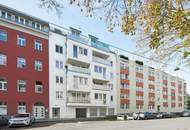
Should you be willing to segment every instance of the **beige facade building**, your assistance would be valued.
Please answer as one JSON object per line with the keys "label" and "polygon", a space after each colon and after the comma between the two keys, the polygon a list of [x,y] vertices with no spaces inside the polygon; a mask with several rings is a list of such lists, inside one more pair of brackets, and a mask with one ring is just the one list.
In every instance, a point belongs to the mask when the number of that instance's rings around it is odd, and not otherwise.
{"label": "beige facade building", "polygon": [[122,55],[120,56],[119,57],[120,61],[118,66],[120,66],[120,86],[118,86],[118,95],[120,96],[117,101],[118,113],[140,112],[145,111],[156,112],[160,111],[165,112],[179,112],[183,111],[184,107],[184,95],[183,97],[184,91],[184,80],[178,77],[172,76],[172,75],[156,69],[152,68],[148,66],[144,65],[144,63],[140,61],[135,61],[129,60],[129,58]]}

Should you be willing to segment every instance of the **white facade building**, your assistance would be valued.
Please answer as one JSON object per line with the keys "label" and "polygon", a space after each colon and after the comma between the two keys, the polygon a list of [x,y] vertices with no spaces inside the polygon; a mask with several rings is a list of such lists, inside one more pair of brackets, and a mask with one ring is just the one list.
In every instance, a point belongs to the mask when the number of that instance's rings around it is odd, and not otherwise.
{"label": "white facade building", "polygon": [[66,56],[66,35],[63,34],[63,29],[54,25],[50,25],[49,40],[49,117],[52,118],[66,118],[66,113],[67,115],[66,108],[66,99],[67,101],[66,94],[66,74],[65,63],[66,59],[65,54]]}
{"label": "white facade building", "polygon": [[98,41],[98,39],[92,36],[86,37],[82,36],[80,31],[73,28],[69,30],[64,29],[51,25],[50,28],[49,42],[50,46],[49,48],[50,80],[50,118],[75,118],[98,117],[103,117],[107,115],[112,115],[116,114],[116,106],[117,82],[117,78],[116,71],[117,73],[116,59],[116,55],[109,50],[109,46],[108,45]]}

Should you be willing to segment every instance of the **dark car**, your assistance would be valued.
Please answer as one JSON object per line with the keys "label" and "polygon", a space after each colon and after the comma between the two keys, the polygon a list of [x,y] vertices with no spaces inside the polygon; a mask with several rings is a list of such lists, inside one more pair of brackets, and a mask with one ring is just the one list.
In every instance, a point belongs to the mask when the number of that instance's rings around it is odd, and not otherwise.
{"label": "dark car", "polygon": [[144,112],[139,114],[139,119],[155,119],[156,118],[156,114],[149,112]]}
{"label": "dark car", "polygon": [[178,116],[174,113],[166,112],[163,112],[162,117],[163,118],[176,118]]}
{"label": "dark car", "polygon": [[6,116],[0,115],[0,126],[7,125],[8,123],[8,117]]}

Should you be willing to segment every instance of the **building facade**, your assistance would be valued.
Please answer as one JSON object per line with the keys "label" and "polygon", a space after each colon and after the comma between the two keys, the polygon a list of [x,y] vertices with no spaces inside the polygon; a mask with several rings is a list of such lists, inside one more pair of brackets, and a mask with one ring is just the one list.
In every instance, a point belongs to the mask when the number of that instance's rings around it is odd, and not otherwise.
{"label": "building facade", "polygon": [[26,112],[33,113],[36,119],[49,118],[77,118],[104,117],[108,115],[114,115],[122,113],[145,111],[158,112],[156,111],[177,112],[182,111],[184,107],[184,80],[161,71],[145,65],[140,61],[132,61],[127,57],[118,53],[114,52],[112,48],[107,44],[100,41],[97,37],[90,35],[84,36],[80,30],[73,28],[66,29],[64,28],[27,15],[23,13],[2,5],[0,5],[0,115],[13,115],[17,113],[22,113]]}
{"label": "building facade", "polygon": [[29,112],[33,114],[37,119],[42,118],[48,117],[49,99],[49,67],[48,58],[48,23],[26,15],[17,11],[12,10],[4,6],[1,6],[0,11],[0,115],[13,115],[17,113]]}
{"label": "building facade", "polygon": [[156,112],[160,111],[165,112],[179,112],[183,111],[184,107],[184,98],[183,94],[184,90],[184,80],[180,78],[171,75],[159,70],[150,67],[145,65],[141,61],[137,61],[129,60],[129,58],[125,56],[121,55],[120,57],[119,55],[120,60],[119,64],[120,68],[120,85],[118,89],[118,95],[121,95],[118,99],[118,113],[140,112],[145,111]]}

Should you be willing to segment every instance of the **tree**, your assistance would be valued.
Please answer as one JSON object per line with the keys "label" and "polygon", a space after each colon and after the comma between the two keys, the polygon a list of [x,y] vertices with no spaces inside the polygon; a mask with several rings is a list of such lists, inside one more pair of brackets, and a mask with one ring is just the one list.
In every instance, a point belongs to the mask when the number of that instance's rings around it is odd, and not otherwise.
{"label": "tree", "polygon": [[[101,19],[104,18],[108,24],[108,30],[113,31],[115,27],[121,27],[122,31],[127,35],[135,35],[139,36],[139,41],[138,46],[144,49],[145,51],[150,52],[148,55],[158,58],[161,60],[170,60],[177,57],[183,61],[187,61],[186,63],[190,64],[190,0],[69,0],[71,5],[76,5],[84,12],[89,16],[93,16],[95,14],[103,14],[99,16]],[[64,2],[61,0],[38,0],[41,2],[41,6],[44,6],[48,8],[59,10]]]}

